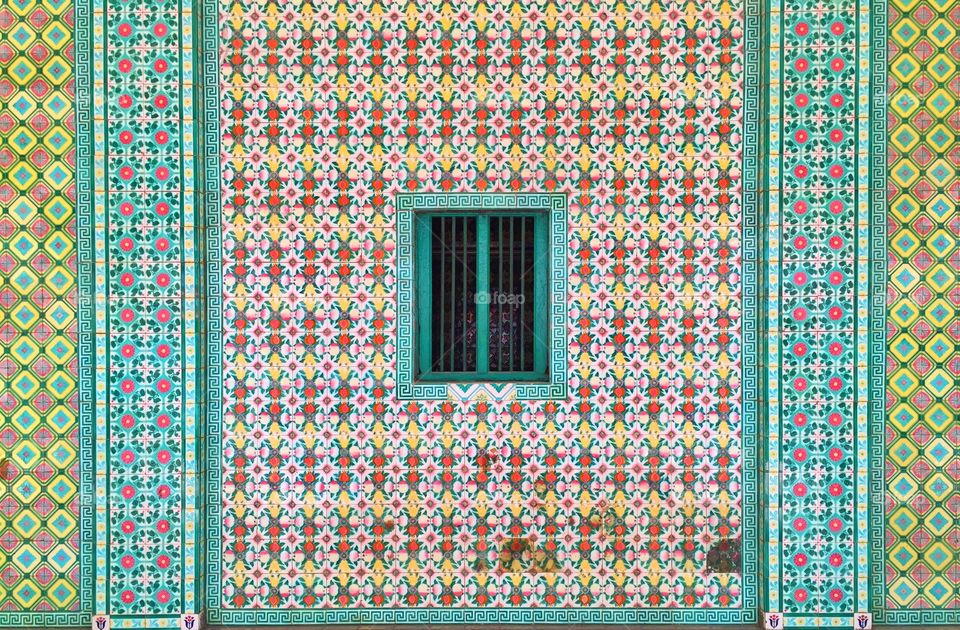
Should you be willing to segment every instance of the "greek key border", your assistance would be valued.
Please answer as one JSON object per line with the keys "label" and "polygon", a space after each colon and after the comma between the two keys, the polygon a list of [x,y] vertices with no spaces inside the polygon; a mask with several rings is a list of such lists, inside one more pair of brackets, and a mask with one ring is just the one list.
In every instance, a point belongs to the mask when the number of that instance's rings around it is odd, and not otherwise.
{"label": "greek key border", "polygon": [[307,625],[330,624],[460,624],[468,623],[485,624],[741,624],[757,622],[756,612],[743,609],[679,609],[547,608],[427,608],[415,609],[384,608],[370,609],[283,610],[279,609],[231,610],[214,615],[209,611],[207,617],[208,622],[229,625]]}
{"label": "greek key border", "polygon": [[742,261],[741,300],[741,400],[742,498],[743,537],[742,560],[742,607],[745,613],[742,622],[753,623],[757,621],[762,604],[762,592],[765,588],[766,563],[760,553],[764,532],[762,513],[762,437],[765,425],[761,421],[763,374],[761,363],[765,302],[762,289],[763,258],[760,244],[766,223],[763,211],[764,189],[760,177],[766,170],[761,163],[764,113],[761,106],[764,87],[762,52],[765,33],[763,18],[768,0],[744,0],[744,103],[756,103],[755,107],[744,106],[743,155],[743,193],[741,211],[741,257]]}
{"label": "greek key border", "polygon": [[199,251],[198,280],[198,353],[198,401],[200,494],[199,501],[201,508],[198,553],[198,612],[207,611],[208,621],[216,623],[216,613],[221,607],[222,546],[221,516],[222,467],[221,463],[223,390],[222,345],[223,320],[221,197],[219,35],[219,0],[198,0],[194,21],[194,32],[197,39],[197,81],[193,88],[197,111],[197,145],[195,169],[198,179],[198,198],[197,242]]}
{"label": "greek key border", "polygon": [[[861,533],[867,537],[857,547],[865,550],[860,556],[859,563],[866,572],[864,590],[858,588],[858,612],[873,612],[875,624],[884,622],[881,607],[871,600],[876,589],[883,590],[885,584],[884,567],[874,565],[878,550],[882,565],[884,543],[883,526],[883,496],[885,396],[887,250],[886,246],[887,184],[886,148],[887,104],[887,0],[869,0],[865,3],[870,15],[864,20],[869,48],[867,74],[869,78],[867,132],[869,142],[867,171],[868,237],[868,293],[867,367],[867,421],[860,438],[866,442],[858,453],[866,463],[866,471],[858,477],[859,483],[867,486],[859,493],[864,515]],[[877,515],[882,529],[878,532],[875,528]]]}
{"label": "greek key border", "polygon": [[568,375],[567,329],[568,309],[567,278],[568,221],[567,214],[567,195],[554,193],[403,193],[396,196],[398,269],[397,314],[397,399],[402,400],[442,400],[455,395],[459,388],[447,384],[416,383],[414,377],[415,302],[414,293],[415,258],[414,253],[414,219],[416,211],[441,209],[460,210],[508,209],[548,211],[549,215],[550,253],[550,383],[490,383],[486,387],[496,390],[510,389],[519,400],[566,399]]}
{"label": "greek key border", "polygon": [[885,484],[884,479],[885,457],[885,404],[887,247],[886,236],[887,196],[887,74],[887,0],[871,0],[870,117],[871,148],[870,155],[870,279],[871,287],[869,352],[871,361],[868,442],[868,462],[869,486],[868,517],[869,607],[876,623],[920,623],[920,619],[895,621],[885,609]]}

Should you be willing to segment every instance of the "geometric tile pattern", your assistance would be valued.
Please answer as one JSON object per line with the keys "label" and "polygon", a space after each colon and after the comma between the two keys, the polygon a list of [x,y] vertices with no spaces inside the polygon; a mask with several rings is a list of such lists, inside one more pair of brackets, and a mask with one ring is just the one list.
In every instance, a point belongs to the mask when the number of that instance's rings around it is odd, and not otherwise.
{"label": "geometric tile pattern", "polygon": [[[302,610],[369,608],[687,608],[754,609],[743,571],[707,571],[707,556],[716,545],[752,544],[755,536],[745,528],[745,444],[756,432],[742,420],[744,9],[726,2],[671,0],[648,12],[646,4],[482,2],[384,5],[340,2],[318,9],[266,0],[229,0],[221,4],[223,315],[221,493],[221,606],[228,611],[275,610],[272,622],[307,619]],[[400,402],[396,397],[397,221],[395,198],[401,192],[511,192],[567,194],[569,395],[548,402],[479,397]]]}
{"label": "geometric tile pattern", "polygon": [[0,564],[0,611],[7,613],[79,611],[80,607],[80,483],[77,372],[77,293],[74,161],[73,6],[68,0],[21,0],[0,6],[0,208],[0,370]]}
{"label": "geometric tile pattern", "polygon": [[959,609],[960,603],[960,425],[960,237],[960,61],[960,4],[948,1],[892,0],[890,4],[889,115],[889,252],[886,459],[886,607],[892,609]]}

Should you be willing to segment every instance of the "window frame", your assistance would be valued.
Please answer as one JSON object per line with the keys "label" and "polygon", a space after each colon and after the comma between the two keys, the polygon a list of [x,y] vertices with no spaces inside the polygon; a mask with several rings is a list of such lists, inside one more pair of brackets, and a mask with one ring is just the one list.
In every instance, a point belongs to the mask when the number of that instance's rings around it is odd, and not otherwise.
{"label": "window frame", "polygon": [[[567,287],[570,270],[569,245],[568,201],[566,193],[509,193],[444,192],[404,193],[394,195],[397,264],[396,293],[382,298],[396,302],[394,359],[388,365],[392,370],[385,379],[399,401],[474,400],[479,396],[487,400],[548,400],[559,401],[567,399],[569,376],[568,356],[570,305]],[[474,214],[481,211],[514,212],[545,212],[549,266],[544,265],[547,276],[547,381],[525,381],[507,380],[505,374],[497,374],[496,380],[447,381],[418,378],[417,315],[416,218],[420,213],[440,212]]]}
{"label": "window frame", "polygon": [[[416,338],[415,343],[416,353],[415,380],[451,383],[503,382],[549,382],[548,356],[549,352],[549,291],[547,270],[551,265],[547,229],[548,217],[545,209],[491,209],[473,210],[429,210],[418,212],[414,219],[415,223],[416,294],[415,299]],[[534,314],[533,347],[533,371],[491,371],[488,361],[490,334],[489,319],[490,303],[474,301],[477,332],[476,352],[477,356],[477,369],[472,372],[431,371],[433,345],[432,322],[433,287],[432,274],[432,235],[430,223],[433,219],[442,217],[474,217],[477,222],[476,266],[477,272],[476,294],[488,294],[490,279],[490,218],[532,217],[534,225],[533,244],[535,262],[542,256],[547,264],[534,265],[533,288],[534,292],[532,309]]]}

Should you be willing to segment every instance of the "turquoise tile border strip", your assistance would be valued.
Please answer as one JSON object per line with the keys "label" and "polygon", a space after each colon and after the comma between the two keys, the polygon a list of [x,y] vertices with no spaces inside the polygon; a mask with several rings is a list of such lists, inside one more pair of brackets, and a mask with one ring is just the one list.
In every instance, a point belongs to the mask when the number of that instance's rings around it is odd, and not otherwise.
{"label": "turquoise tile border strip", "polygon": [[[77,89],[78,253],[80,277],[81,413],[86,462],[90,472],[88,535],[84,539],[84,548],[91,555],[88,572],[89,592],[85,586],[84,610],[68,619],[46,620],[45,626],[64,625],[89,627],[93,614],[111,613],[111,600],[117,593],[110,567],[120,556],[112,556],[109,532],[111,517],[110,477],[111,413],[109,403],[111,379],[108,336],[111,332],[109,292],[108,245],[110,222],[108,215],[108,184],[106,163],[108,130],[106,88],[121,84],[108,81],[106,21],[109,17],[102,7],[84,0],[76,4],[77,46]],[[184,454],[182,476],[182,528],[177,546],[184,558],[178,585],[171,587],[179,607],[196,607],[196,580],[192,574],[200,561],[195,545],[198,518],[196,457],[191,455],[197,431],[192,422],[197,416],[191,402],[193,375],[189,366],[193,351],[186,352],[177,367],[185,378],[183,400],[179,403],[184,422],[179,442]],[[178,261],[186,275],[181,295],[187,315],[181,340],[187,348],[195,345],[190,336],[191,316],[195,310],[190,301],[195,290],[191,282],[192,247],[191,218],[192,175],[189,166],[176,175],[183,178],[185,232],[174,237],[182,253]],[[179,627],[179,611],[175,615],[115,615],[112,627]],[[193,86],[189,78],[193,37],[188,26],[179,32],[186,42],[175,56],[177,82],[188,89]],[[183,154],[191,155],[193,127],[189,94],[183,101],[181,136]],[[190,16],[190,5],[183,5],[185,15]]]}
{"label": "turquoise tile border strip", "polygon": [[75,25],[76,153],[77,215],[78,321],[79,342],[78,349],[79,373],[80,465],[83,488],[81,492],[81,576],[82,591],[80,616],[83,624],[95,613],[95,601],[101,556],[97,481],[97,450],[100,426],[96,424],[95,324],[97,291],[95,272],[95,215],[93,197],[94,112],[91,85],[93,58],[90,46],[93,38],[92,0],[75,0]]}
{"label": "turquoise tile border strip", "polygon": [[196,149],[194,163],[197,180],[197,200],[198,216],[196,231],[198,257],[197,280],[198,285],[197,314],[198,421],[199,425],[197,450],[199,477],[197,503],[198,514],[197,581],[195,585],[198,611],[208,611],[216,600],[209,586],[214,577],[212,571],[219,571],[221,534],[220,508],[221,474],[221,424],[223,407],[221,337],[223,331],[222,318],[222,234],[221,230],[220,87],[218,0],[198,0],[193,17],[193,30],[197,44],[195,69],[198,78],[193,91],[197,114]]}
{"label": "turquoise tile border strip", "polygon": [[780,485],[780,344],[779,339],[780,317],[780,278],[778,266],[781,260],[779,230],[781,224],[780,205],[780,155],[781,111],[780,93],[781,87],[781,39],[780,26],[781,0],[767,0],[763,16],[767,55],[764,62],[767,124],[760,128],[766,140],[762,163],[765,167],[765,184],[763,200],[766,220],[761,229],[766,238],[764,242],[763,288],[766,305],[764,316],[765,350],[761,362],[765,368],[765,379],[760,393],[765,405],[762,423],[764,440],[760,447],[764,450],[762,473],[764,496],[763,505],[764,511],[763,528],[765,548],[765,612],[780,612],[784,610],[781,602],[780,521],[781,504]]}
{"label": "turquoise tile border strip", "polygon": [[869,16],[866,20],[864,38],[870,42],[870,55],[867,61],[870,80],[868,99],[869,144],[867,169],[868,187],[866,194],[868,202],[869,291],[867,307],[869,311],[868,330],[868,404],[866,424],[863,433],[859,460],[867,462],[867,469],[863,474],[866,491],[862,494],[863,506],[862,537],[859,543],[864,550],[861,562],[867,574],[865,589],[857,594],[863,610],[872,612],[874,624],[889,623],[882,610],[883,604],[885,542],[883,530],[884,516],[884,487],[885,450],[884,446],[886,341],[887,239],[886,231],[887,209],[887,0],[870,0]]}
{"label": "turquoise tile border strip", "polygon": [[744,100],[757,106],[744,108],[742,168],[744,172],[742,226],[742,332],[741,374],[742,382],[741,408],[744,430],[742,437],[743,479],[743,532],[752,534],[752,540],[743,548],[742,563],[744,574],[745,595],[743,601],[742,622],[753,623],[759,619],[764,606],[766,563],[763,558],[764,521],[763,504],[763,436],[765,431],[761,413],[765,371],[761,360],[765,326],[766,300],[762,290],[763,255],[761,245],[763,241],[765,187],[762,183],[765,170],[762,159],[765,110],[763,96],[764,82],[762,56],[765,33],[763,18],[765,4],[763,0],[744,0]]}
{"label": "turquoise tile border strip", "polygon": [[397,399],[402,400],[442,400],[450,397],[455,387],[446,384],[416,383],[414,375],[415,316],[413,280],[415,273],[414,240],[414,215],[419,210],[451,209],[456,210],[520,210],[545,211],[549,214],[550,283],[549,383],[485,383],[495,391],[510,387],[518,400],[561,400],[567,397],[568,372],[567,331],[568,309],[567,276],[568,228],[567,194],[495,193],[403,193],[396,197],[397,219],[398,281],[397,302]]}
{"label": "turquoise tile border strip", "polygon": [[880,613],[875,613],[874,622],[890,626],[905,625],[912,625],[924,627],[937,626],[947,626],[954,627],[960,624],[960,609],[879,609]]}
{"label": "turquoise tile border strip", "polygon": [[118,628],[141,629],[174,630],[179,630],[180,626],[180,616],[140,616],[132,617],[121,615],[115,615],[110,617],[110,626],[111,630],[115,630]]}
{"label": "turquoise tile border strip", "polygon": [[[884,350],[883,345],[885,286],[885,112],[885,3],[874,0],[864,0],[854,4],[854,25],[856,29],[855,83],[855,142],[853,198],[857,217],[852,234],[855,244],[854,341],[853,472],[853,515],[851,548],[853,555],[853,592],[840,600],[842,613],[813,615],[801,608],[783,615],[787,625],[849,625],[851,613],[871,611],[870,588],[882,588],[882,560],[878,568],[876,544],[882,546],[883,532],[869,529],[876,520],[874,497],[870,497],[870,483],[882,488],[874,479],[882,479],[882,448],[870,441],[882,428]],[[796,161],[796,153],[785,152],[786,132],[782,113],[788,106],[784,76],[788,62],[783,52],[786,27],[809,12],[811,24],[823,24],[824,10],[788,2],[772,1],[770,13],[769,99],[768,222],[772,234],[788,228],[784,205],[796,184],[792,184],[793,164],[784,172],[786,157]],[[781,577],[783,569],[782,514],[789,488],[784,485],[784,470],[793,463],[782,453],[786,428],[780,418],[787,390],[781,366],[788,357],[782,354],[777,340],[768,347],[768,364],[777,370],[767,388],[768,409],[766,513],[768,517],[766,548],[770,556],[767,610],[780,611],[788,607]],[[790,315],[778,306],[792,286],[781,277],[781,258],[788,258],[786,245],[772,237],[767,245],[768,269],[766,290],[771,297],[770,334],[774,338],[782,320]]]}
{"label": "turquoise tile border strip", "polygon": [[[882,557],[884,546],[883,535],[871,530],[875,514],[883,514],[882,495],[877,495],[877,488],[883,488],[882,478],[884,466],[883,429],[880,425],[885,417],[886,313],[887,247],[886,239],[887,183],[886,143],[887,139],[887,70],[886,66],[887,44],[887,4],[885,0],[869,0],[869,15],[861,15],[862,38],[869,42],[869,53],[863,72],[869,79],[866,96],[867,142],[866,164],[861,164],[867,185],[863,193],[868,221],[865,238],[869,253],[866,270],[868,281],[866,306],[868,333],[865,377],[867,397],[866,416],[859,432],[858,461],[867,463],[866,468],[858,470],[858,500],[860,504],[858,552],[860,570],[865,574],[858,588],[858,610],[874,613],[874,624],[883,623],[882,616],[871,601],[873,584],[883,582],[884,568],[874,566],[875,545]],[[872,483],[879,477],[878,486]]]}
{"label": "turquoise tile border strip", "polygon": [[744,461],[754,462],[757,472],[753,496],[757,496],[757,506],[752,515],[757,533],[756,557],[750,566],[756,567],[759,593],[757,606],[760,612],[775,610],[770,607],[771,575],[776,567],[771,567],[768,543],[770,522],[769,493],[770,484],[768,443],[769,439],[768,404],[770,375],[766,353],[768,341],[770,298],[765,277],[768,257],[766,227],[770,221],[769,185],[770,169],[768,165],[769,139],[766,132],[771,119],[769,96],[770,70],[766,57],[770,40],[770,30],[766,20],[771,0],[746,3],[745,98],[757,106],[745,108],[745,136],[755,140],[744,145],[744,170],[745,174],[744,199],[745,208],[754,210],[744,214],[744,312],[753,316],[744,318],[744,356],[753,356],[754,360],[743,365],[744,390],[756,394],[753,399],[745,398],[743,404],[744,419],[756,428],[756,439],[751,442],[752,451]]}
{"label": "turquoise tile border strip", "polygon": [[198,437],[201,433],[202,420],[198,390],[203,388],[200,381],[199,322],[202,317],[199,307],[200,299],[198,275],[200,267],[198,237],[201,238],[203,181],[198,178],[196,138],[203,131],[200,107],[196,99],[197,50],[201,41],[195,34],[195,16],[203,0],[180,0],[180,21],[182,25],[182,49],[180,53],[180,96],[183,108],[181,169],[183,180],[181,195],[183,206],[181,234],[183,287],[182,302],[184,321],[180,333],[184,347],[183,362],[183,423],[181,447],[183,453],[181,510],[183,519],[181,532],[183,581],[180,587],[181,604],[178,613],[196,613],[201,607],[198,592],[201,548],[201,486]]}
{"label": "turquoise tile border strip", "polygon": [[804,627],[821,628],[826,627],[847,629],[852,628],[852,615],[848,614],[814,615],[796,615],[786,614],[783,616],[784,628],[787,629],[797,627]]}
{"label": "turquoise tile border strip", "polygon": [[[107,248],[105,232],[106,221],[105,174],[99,163],[105,144],[105,108],[101,90],[104,82],[99,78],[104,70],[103,29],[103,15],[94,4],[95,0],[83,4],[84,17],[91,22],[90,38],[78,38],[78,59],[84,47],[93,60],[88,72],[78,73],[78,96],[80,92],[79,84],[85,84],[92,113],[93,124],[89,162],[90,179],[78,183],[78,187],[88,186],[92,196],[91,211],[93,215],[92,227],[93,249],[90,257],[94,279],[94,342],[93,366],[95,390],[94,413],[97,430],[95,438],[96,450],[96,587],[92,614],[101,614],[107,611],[109,549],[108,544],[109,510],[107,474],[107,457],[109,437],[105,364],[107,353],[104,341],[107,328],[106,279],[103,269]],[[78,9],[78,21],[82,18]]]}
{"label": "turquoise tile border strip", "polygon": [[201,580],[198,585],[200,607],[207,623],[224,623],[221,616],[222,540],[221,500],[222,480],[223,357],[222,352],[223,316],[223,291],[220,165],[220,105],[219,0],[200,0],[194,26],[199,42],[198,66],[199,80],[195,88],[199,122],[197,159],[203,161],[196,166],[201,194],[198,244],[201,262],[198,275],[201,296],[199,302],[200,321],[198,338],[199,364],[201,390],[199,394],[201,427],[199,452],[203,492],[201,497],[202,513],[201,538],[203,542],[200,567]]}

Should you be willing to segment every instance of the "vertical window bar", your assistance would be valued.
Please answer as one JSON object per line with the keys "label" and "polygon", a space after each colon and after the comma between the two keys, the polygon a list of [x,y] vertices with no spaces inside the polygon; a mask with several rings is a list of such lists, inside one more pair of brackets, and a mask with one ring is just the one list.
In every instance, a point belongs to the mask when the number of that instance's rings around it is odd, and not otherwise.
{"label": "vertical window bar", "polygon": [[463,281],[462,282],[462,296],[461,307],[462,311],[460,319],[461,323],[462,349],[460,360],[464,371],[468,368],[467,349],[467,343],[469,322],[467,317],[468,305],[468,275],[469,271],[468,258],[468,221],[467,217],[462,217],[463,227],[463,254],[461,260]]}
{"label": "vertical window bar", "polygon": [[476,255],[477,259],[478,279],[477,293],[487,299],[475,300],[477,324],[477,371],[486,374],[489,370],[490,324],[489,326],[490,292],[489,273],[490,269],[489,250],[490,246],[489,237],[489,216],[481,215],[478,219],[477,230],[478,234]]}
{"label": "vertical window bar", "polygon": [[513,305],[514,288],[513,287],[513,259],[517,252],[517,242],[513,232],[514,223],[517,217],[510,217],[510,293],[507,302],[507,308],[510,315],[507,319],[508,328],[506,333],[510,335],[510,371],[513,372],[513,334],[515,321],[514,320],[515,315]]}
{"label": "vertical window bar", "polygon": [[453,259],[452,253],[456,251],[456,219],[455,217],[450,220],[452,221],[449,249],[451,256],[448,264],[451,272],[450,311],[449,310],[450,320],[449,334],[450,346],[447,351],[449,354],[449,370],[454,372],[456,368],[453,350],[455,346],[455,319],[454,315],[456,311],[456,266]]}
{"label": "vertical window bar", "polygon": [[547,347],[550,342],[548,332],[549,325],[548,314],[550,307],[547,296],[547,285],[551,280],[547,274],[547,269],[551,266],[549,259],[545,216],[537,215],[534,221],[534,257],[535,261],[541,255],[544,259],[542,263],[534,265],[534,336],[537,341],[534,345],[534,369],[538,374],[545,375],[547,368]]}
{"label": "vertical window bar", "polygon": [[440,309],[439,335],[436,336],[439,340],[439,354],[436,354],[437,359],[433,362],[435,370],[442,370],[445,356],[444,351],[444,341],[446,333],[446,320],[444,308],[445,302],[446,276],[445,252],[446,234],[446,223],[441,217],[434,221],[440,224],[440,266],[441,274],[439,311]]}
{"label": "vertical window bar", "polygon": [[525,257],[527,242],[526,241],[526,226],[527,220],[525,216],[520,219],[520,230],[521,234],[520,241],[521,246],[520,253],[520,262],[521,280],[520,287],[521,293],[524,297],[523,301],[518,304],[518,313],[520,337],[520,370],[526,370],[526,362],[525,323],[526,295],[524,279],[526,275]]}
{"label": "vertical window bar", "polygon": [[432,288],[430,281],[432,266],[432,249],[434,244],[432,220],[428,217],[418,217],[416,222],[417,230],[417,238],[416,242],[418,253],[417,282],[417,310],[420,315],[420,324],[418,329],[419,341],[418,363],[420,371],[432,371],[434,367],[432,319],[433,315]]}
{"label": "vertical window bar", "polygon": [[[503,312],[503,308],[498,299],[497,308],[497,367],[498,371],[502,371],[503,365],[502,358],[503,327],[504,321]],[[499,218],[498,223],[498,274],[497,292],[499,297],[499,293],[503,292],[503,218]]]}

